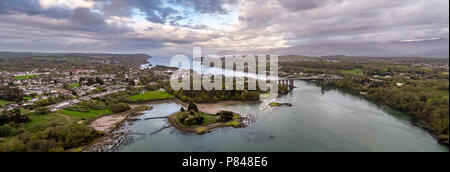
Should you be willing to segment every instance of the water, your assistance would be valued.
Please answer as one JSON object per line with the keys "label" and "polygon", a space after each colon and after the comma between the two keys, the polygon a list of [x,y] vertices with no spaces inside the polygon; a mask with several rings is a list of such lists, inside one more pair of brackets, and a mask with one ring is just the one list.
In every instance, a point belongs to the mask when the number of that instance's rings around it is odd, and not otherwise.
{"label": "water", "polygon": [[[338,90],[328,90],[323,93],[321,88],[302,81],[295,81],[297,88],[290,94],[278,98],[274,101],[294,104],[293,107],[268,108],[265,102],[258,104],[243,104],[226,106],[224,109],[251,115],[256,118],[255,122],[245,128],[223,128],[204,135],[183,134],[174,128],[168,128],[157,133],[153,133],[170,124],[165,119],[149,120],[140,120],[124,128],[132,133],[133,142],[120,147],[118,151],[138,151],[153,152],[157,151],[170,152],[174,151],[191,152],[203,151],[222,152],[247,152],[251,151],[264,152],[292,151],[297,152],[319,151],[323,152],[334,151],[415,151],[432,152],[449,151],[448,147],[438,144],[436,139],[431,136],[427,131],[413,125],[407,115],[384,106],[379,106],[357,96],[354,96]],[[174,103],[163,103],[153,105],[154,109],[145,113],[141,118],[166,116],[179,110],[181,105]]]}
{"label": "water", "polygon": [[[196,60],[192,60],[192,57],[189,57],[190,64],[190,68],[186,68],[188,69],[192,69],[194,65],[201,66],[201,68],[202,69],[193,69],[197,72],[201,74],[210,75],[221,75],[237,77],[246,77],[265,80],[276,80],[280,79],[276,76],[270,76],[260,75],[253,73],[249,73],[230,70],[225,70],[221,68],[214,67],[202,66],[200,61]],[[167,58],[158,57],[154,58],[151,58],[147,60],[153,65],[152,67],[159,65],[168,66],[170,66],[170,62],[171,58]],[[146,64],[141,66],[141,68],[149,68],[148,64]],[[181,66],[171,66],[173,67],[177,67],[183,69]]]}

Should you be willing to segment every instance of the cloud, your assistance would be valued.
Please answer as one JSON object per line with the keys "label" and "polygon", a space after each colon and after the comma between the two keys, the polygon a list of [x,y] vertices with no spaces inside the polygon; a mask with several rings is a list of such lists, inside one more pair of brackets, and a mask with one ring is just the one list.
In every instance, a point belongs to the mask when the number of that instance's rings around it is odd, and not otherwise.
{"label": "cloud", "polygon": [[[243,52],[276,52],[280,54],[317,54],[321,52],[341,54],[350,53],[359,54],[382,54],[386,52],[393,54],[409,51],[415,53],[435,51],[444,52],[441,45],[447,45],[449,37],[449,2],[440,0],[317,0],[313,1],[295,0],[213,0],[207,1],[193,0],[39,0],[0,0],[0,22],[2,27],[0,45],[1,49],[20,49],[27,52],[27,48],[43,46],[51,50],[53,46],[65,51],[89,49],[103,51],[141,51],[164,54],[179,52],[189,53],[193,46],[202,46],[212,52],[222,53]],[[424,45],[420,48],[412,42]],[[353,49],[365,50],[359,52]],[[392,47],[398,48],[395,52]]]}
{"label": "cloud", "polygon": [[223,6],[228,5],[236,4],[239,1],[235,0],[211,0],[207,1],[201,0],[176,0],[173,2],[184,4],[185,6],[192,7],[196,10],[195,11],[202,13],[217,13],[224,14],[228,12],[228,10]]}
{"label": "cloud", "polygon": [[325,5],[331,1],[329,0],[321,0],[307,1],[289,0],[279,0],[280,4],[285,8],[286,8],[291,11],[296,12],[302,10],[307,10],[317,8],[322,6]]}
{"label": "cloud", "polygon": [[38,15],[44,15],[51,18],[65,18],[69,16],[71,12],[67,7],[54,7],[42,8],[40,3],[39,1],[25,0],[0,0],[0,14],[17,14]]}
{"label": "cloud", "polygon": [[163,7],[163,1],[159,0],[148,0],[144,1],[138,0],[127,0],[127,2],[130,8],[135,8],[139,9],[147,15],[146,19],[151,22],[164,24],[167,20],[170,15],[177,12],[177,11],[169,7]]}
{"label": "cloud", "polygon": [[102,15],[98,13],[92,12],[87,8],[79,7],[75,9],[70,17],[71,20],[75,22],[75,24],[82,25],[101,25],[105,24],[105,19]]}
{"label": "cloud", "polygon": [[0,14],[11,14],[24,13],[30,15],[35,15],[40,13],[41,11],[39,2],[35,1],[23,0],[16,0],[12,1],[8,0],[0,0]]}

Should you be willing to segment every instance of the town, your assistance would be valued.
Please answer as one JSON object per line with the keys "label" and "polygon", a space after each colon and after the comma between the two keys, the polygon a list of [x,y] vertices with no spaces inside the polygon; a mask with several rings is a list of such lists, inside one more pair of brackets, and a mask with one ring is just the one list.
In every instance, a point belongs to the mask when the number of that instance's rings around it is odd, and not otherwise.
{"label": "town", "polygon": [[[62,98],[64,101],[58,103],[50,106],[50,111],[55,112],[74,105],[82,101],[88,101],[93,98],[102,97],[109,94],[116,93],[120,91],[124,91],[130,82],[139,85],[140,81],[139,77],[134,77],[138,71],[131,69],[128,71],[115,74],[97,74],[97,71],[92,69],[80,69],[63,71],[59,71],[55,69],[42,69],[39,71],[35,70],[27,72],[0,72],[0,78],[6,78],[1,81],[1,85],[5,87],[11,86],[20,89],[24,95],[24,100],[16,103],[6,104],[0,110],[5,110],[10,111],[15,108],[31,107],[36,101],[48,99],[50,97]],[[117,77],[117,75],[124,75],[124,78]]]}

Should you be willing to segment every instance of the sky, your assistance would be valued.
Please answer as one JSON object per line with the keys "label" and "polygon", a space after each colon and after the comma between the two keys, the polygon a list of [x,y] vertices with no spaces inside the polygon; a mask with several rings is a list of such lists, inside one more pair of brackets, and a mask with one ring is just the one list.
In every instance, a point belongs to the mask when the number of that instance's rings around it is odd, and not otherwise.
{"label": "sky", "polygon": [[192,47],[202,47],[203,54],[233,55],[242,54],[315,55],[396,56],[430,56],[449,57],[449,0],[268,0],[0,0],[0,51],[43,52],[130,53],[146,53],[153,56],[172,56],[178,54],[192,54]]}

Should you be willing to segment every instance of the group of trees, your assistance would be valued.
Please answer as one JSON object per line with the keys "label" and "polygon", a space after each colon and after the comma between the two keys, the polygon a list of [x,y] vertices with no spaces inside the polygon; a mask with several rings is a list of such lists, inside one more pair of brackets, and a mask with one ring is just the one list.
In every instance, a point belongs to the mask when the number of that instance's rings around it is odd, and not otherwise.
{"label": "group of trees", "polygon": [[192,111],[197,112],[199,111],[197,105],[191,101],[190,103],[189,101],[188,110],[188,111]]}
{"label": "group of trees", "polygon": [[127,102],[127,101],[132,94],[130,92],[126,91],[120,91],[122,92],[113,93],[115,94],[110,94],[100,98],[97,98],[97,100],[105,102],[105,104],[109,105],[110,104],[122,102]]}
{"label": "group of trees", "polygon": [[161,88],[161,85],[159,84],[146,84],[144,87],[146,90],[151,91],[157,90]]}
{"label": "group of trees", "polygon": [[129,105],[130,104],[122,103],[116,103],[109,105],[110,110],[114,113],[118,113],[125,112],[131,109]]}
{"label": "group of trees", "polygon": [[43,131],[38,132],[34,133],[28,132],[23,133],[16,138],[8,144],[6,144],[2,147],[0,147],[0,152],[61,152],[87,144],[98,137],[102,136],[102,134],[94,129],[83,125],[74,124],[69,126],[57,126],[51,127]]}
{"label": "group of trees", "polygon": [[0,117],[0,126],[6,124],[10,123],[14,123],[18,124],[21,123],[26,123],[31,121],[31,119],[30,118],[26,116],[21,113],[20,109],[14,109],[10,111],[5,111],[1,112]]}
{"label": "group of trees", "polygon": [[196,112],[192,111],[185,111],[187,112],[182,112],[182,119],[181,117],[180,122],[184,125],[188,126],[201,125],[204,123],[204,117],[197,115]]}
{"label": "group of trees", "polygon": [[28,116],[22,115],[20,109],[14,109],[10,111],[4,111],[0,113],[0,137],[7,137],[16,135],[23,132],[23,128],[18,128],[17,126],[23,123],[27,123],[31,121],[31,120]]}
{"label": "group of trees", "polygon": [[[25,130],[23,128],[19,128],[14,125],[16,124],[3,124],[5,125],[0,125],[0,137],[8,137],[17,135],[24,132]],[[0,146],[1,148],[1,144]]]}
{"label": "group of trees", "polygon": [[351,70],[357,68],[361,68],[362,66],[361,64],[349,63],[343,64],[345,63],[329,63],[317,61],[299,61],[295,62],[287,61],[281,61],[283,62],[279,62],[280,68],[281,66],[280,71],[282,71],[288,74],[289,75],[302,72],[304,73],[316,75],[325,73],[330,74],[339,74],[339,70]]}
{"label": "group of trees", "polygon": [[174,95],[179,99],[185,102],[193,101],[198,103],[202,103],[215,102],[225,100],[251,101],[258,101],[260,92],[258,91],[236,90],[214,90],[210,91],[202,90],[198,91],[190,90],[183,90],[175,91],[170,88],[166,88],[166,90],[170,93]]}
{"label": "group of trees", "polygon": [[[188,108],[186,111],[183,107],[180,109],[181,117],[179,120],[183,125],[188,126],[202,125],[205,121],[205,117],[201,116],[202,112],[199,112],[197,105],[191,101],[192,102],[189,102]],[[227,111],[221,111],[216,114],[217,118],[215,118],[217,122],[228,122],[234,119],[235,114],[233,112]]]}
{"label": "group of trees", "polygon": [[199,111],[197,105],[191,101],[189,103],[187,112],[183,107],[179,110],[182,114],[180,121],[183,125],[189,126],[198,125],[202,125],[204,121],[204,117],[200,116],[197,114]]}
{"label": "group of trees", "polygon": [[[420,61],[408,59],[397,59],[393,58],[355,59],[338,58],[339,63],[331,63],[323,61],[288,61],[280,62],[281,70],[288,75],[301,72],[311,75],[324,74],[334,74],[343,76],[343,80],[335,80],[330,85],[335,86],[357,94],[361,92],[366,92],[369,100],[384,104],[413,116],[424,126],[437,133],[442,141],[448,143],[449,127],[449,88],[448,69],[442,68],[430,68],[414,67],[410,65]],[[363,70],[362,74],[356,74],[342,71],[354,70],[355,69]],[[419,59],[427,63],[431,63],[439,59]],[[398,87],[397,83],[403,83]]]}
{"label": "group of trees", "polygon": [[92,78],[94,77],[81,77],[79,80],[80,85],[83,81],[87,81],[87,85],[91,86],[92,85],[97,84],[104,85],[104,81],[100,78],[98,77]]}
{"label": "group of trees", "polygon": [[227,122],[233,120],[235,114],[233,112],[229,111],[223,111],[219,112],[215,115],[219,116],[219,117],[218,121],[223,122]]}
{"label": "group of trees", "polygon": [[382,103],[399,110],[407,113],[421,120],[423,124],[432,130],[436,131],[440,136],[443,141],[448,143],[449,125],[449,100],[448,91],[433,91],[428,88],[424,87],[414,87],[406,86],[401,88],[387,88],[381,87],[369,89],[368,96],[371,100]]}
{"label": "group of trees", "polygon": [[0,99],[11,101],[21,101],[23,99],[24,95],[24,94],[23,90],[20,89],[15,87],[5,86],[0,86]]}
{"label": "group of trees", "polygon": [[[432,79],[408,80],[395,77],[392,79],[384,81],[384,85],[377,85],[370,87],[363,86],[363,83],[368,81],[367,76],[360,76],[358,77],[346,77],[343,80],[335,81],[332,85],[342,88],[355,93],[363,92],[367,92],[367,96],[370,100],[384,104],[388,106],[406,113],[418,119],[423,125],[439,134],[440,138],[443,142],[448,143],[449,128],[449,110],[448,79]],[[396,82],[403,82],[403,86],[397,88]]]}
{"label": "group of trees", "polygon": [[50,108],[46,107],[37,107],[39,108],[35,108],[35,113],[42,115],[51,113],[51,112]]}
{"label": "group of trees", "polygon": [[73,97],[59,96],[52,96],[44,99],[40,99],[34,102],[32,106],[34,107],[32,108],[35,108],[47,106],[59,103],[72,98]]}

